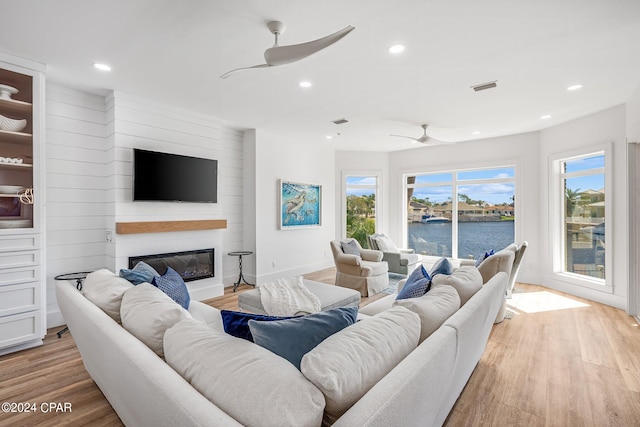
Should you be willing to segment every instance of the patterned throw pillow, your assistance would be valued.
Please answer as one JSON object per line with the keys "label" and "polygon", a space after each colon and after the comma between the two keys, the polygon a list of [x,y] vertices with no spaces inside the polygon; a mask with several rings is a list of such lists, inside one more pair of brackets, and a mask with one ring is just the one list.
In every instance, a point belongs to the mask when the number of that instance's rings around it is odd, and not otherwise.
{"label": "patterned throw pillow", "polygon": [[431,278],[423,265],[419,265],[409,276],[404,286],[397,296],[396,300],[421,297],[429,291],[431,287]]}
{"label": "patterned throw pillow", "polygon": [[175,270],[168,266],[165,274],[161,276],[157,276],[153,278],[152,284],[161,290],[182,307],[188,310],[190,302],[190,296],[187,288],[182,278]]}
{"label": "patterned throw pillow", "polygon": [[119,273],[120,277],[124,278],[130,282],[135,285],[142,283],[151,283],[154,277],[159,276],[159,273],[152,267],[146,263],[141,261],[135,265],[133,269],[121,269]]}

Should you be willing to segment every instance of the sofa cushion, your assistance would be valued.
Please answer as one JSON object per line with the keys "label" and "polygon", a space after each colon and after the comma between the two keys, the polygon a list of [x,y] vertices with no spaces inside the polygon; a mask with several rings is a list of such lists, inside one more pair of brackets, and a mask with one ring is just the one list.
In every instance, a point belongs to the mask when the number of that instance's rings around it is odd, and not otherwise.
{"label": "sofa cushion", "polygon": [[239,312],[227,310],[222,310],[221,314],[224,330],[228,334],[232,335],[232,336],[254,342],[254,340],[248,323],[250,320],[263,321],[269,321],[289,319],[292,317],[271,316],[267,315]]}
{"label": "sofa cushion", "polygon": [[361,261],[361,276],[366,277],[377,276],[382,275],[388,272],[388,264],[385,262]]}
{"label": "sofa cushion", "polygon": [[401,300],[401,299],[421,297],[428,292],[431,286],[431,278],[426,270],[421,264],[409,275],[403,287],[398,293],[396,299]]}
{"label": "sofa cushion", "polygon": [[390,252],[397,253],[400,251],[399,250],[395,244],[386,236],[382,235],[375,237],[375,241],[377,246],[377,249],[382,251],[385,252]]}
{"label": "sofa cushion", "polygon": [[360,251],[357,244],[352,238],[351,240],[345,241],[341,241],[341,246],[342,250],[345,254],[349,254],[353,255],[360,256]]}
{"label": "sofa cushion", "polygon": [[221,333],[212,330],[204,324],[193,320],[184,320],[167,331],[164,339],[165,357],[168,364],[204,396],[240,423],[249,426],[320,426],[325,403],[322,393],[312,384],[290,363],[256,344]]}
{"label": "sofa cushion", "polygon": [[418,298],[396,300],[392,305],[405,307],[415,313],[420,317],[421,325],[420,344],[422,342],[434,332],[452,315],[460,308],[460,298],[457,291],[451,286],[439,286],[434,288],[423,296]]}
{"label": "sofa cushion", "polygon": [[123,295],[126,291],[134,286],[131,282],[118,276],[112,272],[106,269],[101,269],[88,274],[83,283],[82,293],[85,297],[101,309],[117,322],[121,323],[120,309]]}
{"label": "sofa cushion", "polygon": [[302,358],[301,370],[304,375],[323,392],[326,402],[325,421],[332,423],[365,394],[372,387],[385,376],[403,359],[416,348],[420,334],[420,319],[416,314],[403,307],[392,307],[384,312],[355,324],[327,338]]}
{"label": "sofa cushion", "polygon": [[124,293],[122,300],[121,310],[122,326],[161,357],[163,356],[163,337],[166,330],[185,318],[191,318],[189,312],[176,303],[168,296],[153,285],[147,283],[143,283],[137,286],[133,286]]}
{"label": "sofa cushion", "polygon": [[186,285],[183,279],[175,270],[168,266],[165,274],[161,276],[157,276],[153,278],[152,284],[169,296],[173,300],[187,310],[188,310],[190,301],[190,296]]}
{"label": "sofa cushion", "polygon": [[453,266],[450,260],[445,257],[442,257],[436,261],[429,272],[430,276],[433,278],[435,275],[440,274],[447,275],[451,274],[453,270]]}
{"label": "sofa cushion", "polygon": [[458,293],[460,298],[460,306],[463,306],[476,292],[482,288],[483,283],[483,279],[478,269],[472,266],[462,266],[456,270],[450,275],[438,275],[433,278],[432,282],[434,291],[437,286],[446,285],[452,286]]}
{"label": "sofa cushion", "polygon": [[132,283],[132,284],[137,285],[141,283],[151,283],[155,276],[161,275],[152,267],[146,263],[141,261],[135,265],[133,269],[120,269],[119,276],[124,278]]}
{"label": "sofa cushion", "polygon": [[343,307],[281,321],[263,322],[255,320],[249,320],[248,324],[255,343],[290,361],[296,368],[300,370],[300,362],[303,356],[328,337],[341,330],[355,323],[358,312],[358,307]]}

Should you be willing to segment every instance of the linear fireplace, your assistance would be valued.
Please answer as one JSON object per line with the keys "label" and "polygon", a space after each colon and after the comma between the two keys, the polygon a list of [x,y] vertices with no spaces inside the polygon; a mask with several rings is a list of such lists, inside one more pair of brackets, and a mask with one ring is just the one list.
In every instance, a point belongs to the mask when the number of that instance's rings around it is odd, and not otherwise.
{"label": "linear fireplace", "polygon": [[206,249],[178,252],[170,253],[145,255],[141,256],[129,257],[129,268],[133,268],[138,262],[143,261],[151,266],[160,274],[164,274],[169,266],[181,275],[184,281],[191,281],[206,278],[214,277],[214,248]]}

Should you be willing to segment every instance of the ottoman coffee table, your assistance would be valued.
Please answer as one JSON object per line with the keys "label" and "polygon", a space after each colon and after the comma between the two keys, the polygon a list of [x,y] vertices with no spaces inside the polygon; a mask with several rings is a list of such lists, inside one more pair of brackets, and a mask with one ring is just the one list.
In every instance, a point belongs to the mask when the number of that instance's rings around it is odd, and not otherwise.
{"label": "ottoman coffee table", "polygon": [[[310,292],[317,296],[320,301],[322,311],[334,308],[342,307],[359,306],[360,300],[360,292],[355,290],[308,280],[303,280],[304,284]],[[257,314],[267,314],[262,304],[261,300],[260,289],[256,288],[242,293],[238,295],[238,305],[240,310]]]}

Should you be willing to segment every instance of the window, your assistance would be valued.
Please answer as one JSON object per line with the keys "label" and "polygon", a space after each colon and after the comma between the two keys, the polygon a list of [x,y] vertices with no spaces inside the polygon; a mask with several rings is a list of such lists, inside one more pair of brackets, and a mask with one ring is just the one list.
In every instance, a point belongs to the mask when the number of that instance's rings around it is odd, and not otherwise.
{"label": "window", "polygon": [[515,167],[503,167],[501,168],[481,169],[423,174],[407,175],[405,181],[407,201],[407,245],[418,253],[430,255],[476,259],[491,249],[500,250],[515,241]]}
{"label": "window", "polygon": [[366,236],[376,232],[377,193],[378,191],[378,176],[364,175],[357,176],[347,176],[345,180],[346,182],[345,194],[346,198],[346,237],[352,237],[359,241],[360,245],[364,248],[368,248]]}
{"label": "window", "polygon": [[611,215],[606,190],[606,158],[605,151],[598,151],[587,154],[555,159],[553,164],[555,192],[555,216],[561,220],[555,224],[554,247],[554,269],[556,273],[566,274],[575,278],[588,278],[590,283],[605,285],[607,276],[607,264],[606,239],[608,226],[605,221],[605,214]]}

